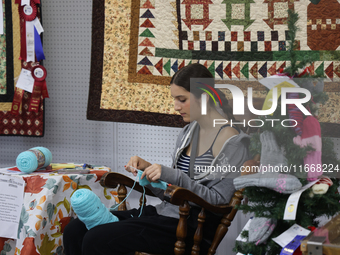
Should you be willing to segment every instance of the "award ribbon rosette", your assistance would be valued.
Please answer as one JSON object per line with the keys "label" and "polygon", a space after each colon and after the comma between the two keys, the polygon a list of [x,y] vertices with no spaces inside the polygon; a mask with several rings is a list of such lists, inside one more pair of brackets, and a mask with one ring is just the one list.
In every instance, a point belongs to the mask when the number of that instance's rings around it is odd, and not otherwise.
{"label": "award ribbon rosette", "polygon": [[43,31],[41,24],[38,17],[37,18],[38,9],[36,1],[30,0],[32,1],[22,1],[18,8],[19,10],[19,14],[21,18],[21,44],[20,59],[26,62],[35,62],[35,56],[38,62],[39,61],[45,58],[43,51],[40,35]]}
{"label": "award ribbon rosette", "polygon": [[21,44],[20,59],[27,62],[32,61],[34,62],[34,28],[32,28],[31,23],[37,16],[37,7],[33,2],[33,5],[22,5],[24,6],[19,5],[18,10],[19,8],[19,13],[20,17],[24,22],[21,27]]}
{"label": "award ribbon rosette", "polygon": [[33,111],[38,113],[40,104],[41,97],[41,95],[43,99],[45,98],[49,98],[46,82],[45,80],[47,75],[46,69],[42,66],[40,65],[36,65],[32,70],[32,76],[34,80],[34,84],[29,107],[29,112]]}

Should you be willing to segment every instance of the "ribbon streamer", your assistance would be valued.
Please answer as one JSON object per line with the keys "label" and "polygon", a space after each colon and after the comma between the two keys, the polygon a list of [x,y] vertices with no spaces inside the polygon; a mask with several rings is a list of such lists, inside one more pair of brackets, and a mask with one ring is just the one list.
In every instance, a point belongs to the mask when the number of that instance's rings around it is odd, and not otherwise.
{"label": "ribbon streamer", "polygon": [[35,62],[35,46],[34,23],[31,21],[27,21],[25,22],[26,30],[26,62]]}
{"label": "ribbon streamer", "polygon": [[15,88],[15,92],[12,104],[11,113],[11,114],[16,115],[20,114],[19,113],[20,108],[22,100],[24,94],[24,90],[21,89],[17,87]]}
{"label": "ribbon streamer", "polygon": [[35,50],[36,58],[38,62],[44,59],[45,59],[40,35],[37,30],[36,26],[34,26],[34,46]]}
{"label": "ribbon streamer", "polygon": [[36,65],[32,70],[32,76],[35,80],[33,89],[29,108],[29,112],[31,111],[38,112],[39,110],[40,103],[41,97],[41,95],[43,99],[49,97],[47,89],[46,81],[45,81],[47,74],[46,69],[42,66],[40,65]]}
{"label": "ribbon streamer", "polygon": [[29,109],[28,111],[31,112],[31,111],[36,112],[40,111],[39,110],[40,103],[41,97],[41,90],[42,92],[41,84],[37,83],[35,83],[33,89],[30,102]]}

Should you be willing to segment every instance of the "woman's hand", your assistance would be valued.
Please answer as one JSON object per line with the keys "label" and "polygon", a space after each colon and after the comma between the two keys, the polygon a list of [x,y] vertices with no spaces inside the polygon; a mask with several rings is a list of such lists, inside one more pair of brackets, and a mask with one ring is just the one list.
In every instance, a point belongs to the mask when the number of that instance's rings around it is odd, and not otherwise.
{"label": "woman's hand", "polygon": [[143,170],[144,170],[148,167],[151,166],[151,163],[148,162],[141,158],[137,156],[133,156],[133,158],[132,156],[127,164],[126,163],[125,170],[132,173],[133,173],[134,177],[135,175],[136,177],[137,173],[136,169]]}
{"label": "woman's hand", "polygon": [[143,179],[145,175],[147,179],[150,182],[157,182],[161,175],[161,165],[157,164],[153,164],[145,168],[145,169],[141,177],[141,179]]}

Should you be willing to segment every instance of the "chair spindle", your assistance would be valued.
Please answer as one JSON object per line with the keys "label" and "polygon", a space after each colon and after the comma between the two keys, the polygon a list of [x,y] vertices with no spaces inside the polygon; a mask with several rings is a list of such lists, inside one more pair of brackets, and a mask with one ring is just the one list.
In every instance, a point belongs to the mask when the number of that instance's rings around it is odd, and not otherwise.
{"label": "chair spindle", "polygon": [[186,201],[184,201],[183,206],[182,204],[179,208],[179,211],[180,217],[176,232],[177,240],[175,244],[175,248],[174,249],[175,255],[181,255],[185,253],[185,241],[187,234],[187,218],[189,214],[190,207],[188,202]]}

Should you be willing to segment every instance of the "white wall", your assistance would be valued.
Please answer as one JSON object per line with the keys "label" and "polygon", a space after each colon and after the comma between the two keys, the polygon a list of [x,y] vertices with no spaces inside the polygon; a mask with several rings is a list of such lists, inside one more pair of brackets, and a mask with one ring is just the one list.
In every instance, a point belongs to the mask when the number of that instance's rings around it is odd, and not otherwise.
{"label": "white wall", "polygon": [[[150,161],[170,165],[170,157],[179,128],[158,127],[145,125],[90,121],[86,119],[86,115],[90,69],[92,0],[76,0],[70,1],[64,0],[46,1],[42,0],[43,8],[42,7],[44,51],[46,58],[44,64],[48,72],[47,83],[50,98],[45,100],[46,109],[45,114],[45,136],[41,138],[19,137],[10,137],[0,136],[0,167],[14,166],[16,158],[19,153],[32,147],[43,146],[51,150],[53,157],[53,162],[69,162],[99,164],[106,165],[119,172],[124,172],[123,168],[131,155],[139,155]],[[217,255],[232,254],[231,250],[234,245],[234,241],[249,217],[239,213],[233,223],[229,232],[220,247]],[[138,195],[133,193],[129,201],[132,206],[138,206]],[[337,152],[340,156],[340,139],[335,139]],[[153,204],[159,201],[151,200]]]}
{"label": "white wall", "polygon": [[46,109],[45,114],[45,136],[41,138],[21,137],[8,137],[0,136],[0,166],[10,166],[15,165],[15,160],[19,153],[35,146],[44,146],[51,150],[54,162],[79,162],[99,164],[104,164],[112,167],[114,154],[113,131],[114,127],[113,123],[97,122],[86,120],[87,99],[88,95],[90,67],[92,1],[88,0],[66,1],[61,0],[55,1],[46,1],[42,0],[42,21],[44,29],[43,38],[44,51],[46,59],[43,63],[47,70],[47,85],[50,97],[45,100]]}

